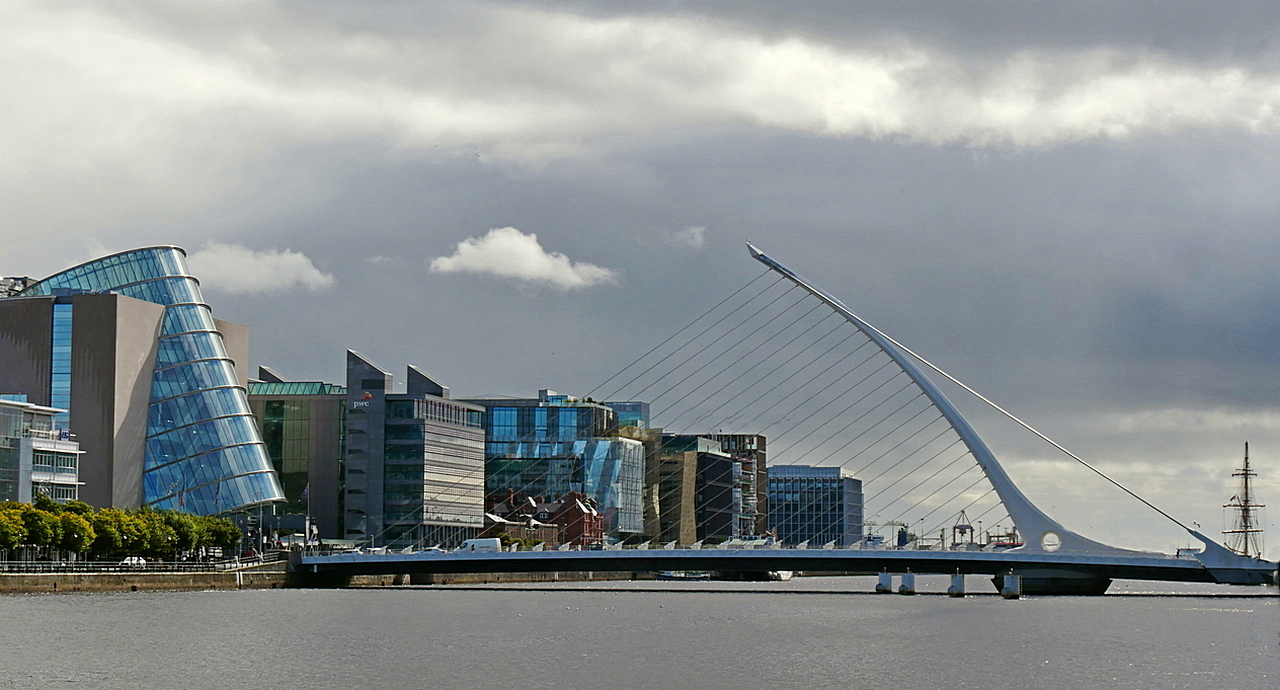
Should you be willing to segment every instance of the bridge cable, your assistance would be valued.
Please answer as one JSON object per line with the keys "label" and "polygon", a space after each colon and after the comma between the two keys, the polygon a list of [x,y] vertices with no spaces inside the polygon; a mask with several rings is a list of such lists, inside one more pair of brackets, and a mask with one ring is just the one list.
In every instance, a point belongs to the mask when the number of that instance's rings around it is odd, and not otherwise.
{"label": "bridge cable", "polygon": [[[689,340],[675,350],[669,353],[629,381],[618,388],[612,393],[604,397],[604,399],[612,398],[619,392],[684,348],[691,344],[707,332],[721,323],[753,300],[779,283],[782,277],[766,286],[758,293]],[[716,309],[750,285],[754,283],[769,272],[764,273],[728,297],[703,315],[699,317],[655,348],[655,350],[670,341],[677,335]],[[630,365],[605,381],[613,380],[650,353],[645,354]],[[593,389],[593,393],[605,384],[602,384]]]}
{"label": "bridge cable", "polygon": [[[814,307],[804,314],[793,321],[785,327],[779,333],[767,338],[754,348],[742,356],[738,361],[732,362],[720,371],[710,377],[709,380],[713,380],[735,365],[740,363],[757,350],[770,342],[788,328],[817,310],[820,304]],[[696,409],[716,395],[722,392],[736,381],[735,379],[730,379],[718,389],[710,393],[697,402],[687,408],[685,414]],[[805,330],[774,350],[773,352],[765,356],[764,361],[775,355],[803,335],[811,331],[823,322],[819,320]],[[701,417],[688,424],[691,428],[711,413],[707,412]],[[681,417],[676,415],[675,419],[678,421]]]}
{"label": "bridge cable", "polygon": [[[701,354],[705,354],[710,347],[717,344],[721,340],[740,328],[744,327],[749,321],[762,313],[795,289],[794,286],[762,307],[750,316],[716,338],[706,347],[690,356],[668,372],[668,375],[672,374]],[[701,373],[701,369],[696,369],[667,389],[650,399],[651,404],[666,395],[696,374]],[[736,347],[753,335],[752,331],[726,349],[719,355],[712,357],[712,361]],[[639,397],[661,380],[660,379],[637,393],[635,397]],[[800,300],[790,306],[793,307],[804,299],[803,295]]]}
{"label": "bridge cable", "polygon": [[966,391],[1076,461],[1104,479],[1177,525],[1191,532],[1191,529],[1181,522],[1095,467],[1083,459],[978,392],[870,324],[865,324],[871,329],[904,352]]}
{"label": "bridge cable", "polygon": [[[677,336],[720,307],[769,273],[768,269],[741,287],[696,318],[681,328],[666,339],[608,378],[603,381],[590,391],[583,397],[589,397],[601,388],[659,349]],[[622,387],[630,384],[629,382]]]}
{"label": "bridge cable", "polygon": [[[748,386],[747,390],[763,381],[783,367],[790,363],[790,361],[784,360],[764,375]],[[845,342],[841,340],[832,345],[829,349],[802,367],[796,373],[805,369],[815,363],[832,350]],[[771,392],[775,392],[770,388],[766,388],[762,393],[750,402],[743,406],[744,410],[749,409]],[[814,343],[819,342],[836,331],[841,327],[841,323],[837,323],[832,329],[822,336],[818,338]],[[722,427],[728,420],[733,418],[733,414],[720,420],[718,424],[710,425],[713,427]],[[690,427],[694,427],[705,419],[706,415],[690,423]],[[811,382],[826,372],[820,372],[808,382]],[[862,347],[872,342],[869,340]],[[747,421],[748,425],[755,420]],[[807,383],[799,387],[802,389]]]}

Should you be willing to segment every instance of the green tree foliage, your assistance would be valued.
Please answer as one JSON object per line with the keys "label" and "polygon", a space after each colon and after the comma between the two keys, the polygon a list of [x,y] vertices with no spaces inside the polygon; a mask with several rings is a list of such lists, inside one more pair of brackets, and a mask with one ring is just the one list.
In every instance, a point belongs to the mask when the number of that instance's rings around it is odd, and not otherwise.
{"label": "green tree foliage", "polygon": [[64,511],[58,515],[61,522],[62,532],[59,548],[68,551],[79,553],[83,553],[89,550],[90,546],[95,542],[96,534],[90,522],[84,516],[68,511]]}
{"label": "green tree foliage", "polygon": [[226,552],[232,551],[238,547],[243,536],[241,530],[231,520],[223,518],[210,519],[208,531],[208,541],[206,545],[222,548]]}
{"label": "green tree foliage", "polygon": [[30,505],[24,505],[22,511],[22,517],[27,534],[27,544],[38,547],[57,547],[62,537],[62,524],[57,515],[36,508]]}
{"label": "green tree foliage", "polygon": [[192,551],[203,545],[208,534],[208,519],[184,513],[173,511],[165,511],[160,514],[165,523],[174,533],[176,537],[175,548],[179,553]]}
{"label": "green tree foliage", "polygon": [[36,509],[50,513],[56,514],[61,512],[62,506],[45,494],[36,492],[32,504]]}
{"label": "green tree foliage", "polygon": [[25,524],[21,511],[13,508],[0,509],[0,549],[13,550],[25,543],[27,538]]}
{"label": "green tree foliage", "polygon": [[122,529],[123,520],[127,517],[122,511],[115,509],[105,509],[91,516],[90,523],[96,536],[90,547],[90,557],[95,560],[102,560],[118,557],[123,554],[124,540]]}
{"label": "green tree foliage", "polygon": [[142,533],[142,546],[139,554],[147,557],[160,559],[173,558],[178,552],[178,537],[176,531],[167,523],[163,514],[159,512],[147,509],[141,509],[133,516],[138,523]]}
{"label": "green tree foliage", "polygon": [[59,504],[42,496],[35,500],[40,506],[9,501],[0,502],[0,550],[12,550],[24,545],[53,548],[85,554],[90,560],[114,560],[130,556],[141,556],[151,559],[170,559],[203,547],[219,547],[229,554],[237,548],[242,538],[242,531],[229,519],[207,517],[165,510],[159,511],[144,507],[136,510],[109,508],[96,511],[87,504],[77,501]]}
{"label": "green tree foliage", "polygon": [[539,544],[545,543],[544,541],[529,537],[516,537],[504,532],[498,535],[504,548],[508,548],[513,544],[518,544],[520,550],[530,550]]}
{"label": "green tree foliage", "polygon": [[70,512],[88,518],[95,513],[95,509],[88,504],[77,500],[70,500],[60,506],[62,512]]}

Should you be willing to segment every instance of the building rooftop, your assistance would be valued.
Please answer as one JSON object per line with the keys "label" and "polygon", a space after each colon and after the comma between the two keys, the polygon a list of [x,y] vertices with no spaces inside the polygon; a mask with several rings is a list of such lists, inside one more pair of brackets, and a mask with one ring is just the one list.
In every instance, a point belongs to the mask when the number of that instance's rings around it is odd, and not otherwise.
{"label": "building rooftop", "polygon": [[249,381],[248,386],[248,394],[266,396],[305,395],[346,395],[346,388],[342,386],[320,382],[263,382]]}

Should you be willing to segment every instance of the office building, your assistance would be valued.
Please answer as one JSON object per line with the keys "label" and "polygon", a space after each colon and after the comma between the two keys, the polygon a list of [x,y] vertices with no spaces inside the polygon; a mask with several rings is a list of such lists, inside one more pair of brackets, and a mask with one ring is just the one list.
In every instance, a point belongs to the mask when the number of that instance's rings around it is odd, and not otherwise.
{"label": "office building", "polygon": [[862,482],[849,471],[839,467],[787,465],[770,467],[768,473],[770,526],[779,541],[792,545],[807,542],[825,544],[833,541],[839,546],[849,546],[861,541],[863,532],[863,501]]}
{"label": "office building", "polygon": [[450,399],[450,391],[413,366],[407,367],[406,393],[392,393],[392,375],[356,352],[347,351],[344,522],[345,538],[373,546],[452,546],[477,535],[484,526],[485,435],[482,424],[484,407]]}
{"label": "office building", "polygon": [[632,427],[640,429],[650,429],[650,404],[646,402],[634,401],[621,401],[619,402],[607,402],[603,404],[614,410],[617,415],[617,427]]}
{"label": "office building", "polygon": [[249,403],[258,421],[267,453],[280,480],[287,501],[278,511],[277,528],[302,533],[307,529],[310,515],[315,535],[323,539],[343,538],[341,503],[346,390],[343,386],[315,381],[289,381],[267,367],[259,367],[258,380],[248,382]]}
{"label": "office building", "polygon": [[55,416],[56,429],[74,428],[80,448],[81,499],[95,506],[166,508],[207,515],[232,512],[281,501],[284,497],[250,410],[246,394],[248,328],[213,318],[195,277],[187,271],[184,250],[163,245],[123,252],[85,263],[39,281],[23,278],[5,279],[0,304],[0,393],[25,393],[32,404],[68,410]]}
{"label": "office building", "polygon": [[36,494],[43,494],[60,503],[79,499],[78,465],[80,449],[66,428],[55,428],[55,417],[66,412],[59,409],[35,405],[24,401],[21,395],[11,394],[0,398],[0,501],[9,500],[30,503]]}
{"label": "office building", "polygon": [[548,390],[541,390],[537,399],[495,398],[469,400],[485,408],[484,423],[486,434],[486,492],[502,495],[508,490],[554,502],[570,492],[583,493],[594,500],[603,516],[606,531],[619,539],[640,534],[644,528],[643,489],[645,461],[644,448],[640,442],[617,435],[617,412],[600,403],[579,400]]}
{"label": "office building", "polygon": [[684,544],[700,541],[718,542],[741,536],[742,498],[741,462],[724,451],[721,442],[715,439],[697,435],[668,434],[663,437],[657,481],[658,487],[659,541],[677,541]]}
{"label": "office building", "polygon": [[724,452],[732,456],[741,466],[739,485],[742,498],[742,508],[739,526],[739,530],[742,535],[762,535],[768,533],[768,502],[766,437],[758,434],[709,434],[708,437],[720,442]]}

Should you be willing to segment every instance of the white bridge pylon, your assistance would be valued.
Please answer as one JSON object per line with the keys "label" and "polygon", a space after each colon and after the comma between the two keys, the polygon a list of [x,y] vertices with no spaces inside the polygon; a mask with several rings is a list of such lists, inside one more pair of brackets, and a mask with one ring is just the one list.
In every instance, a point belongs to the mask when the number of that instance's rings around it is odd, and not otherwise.
{"label": "white bridge pylon", "polygon": [[[1133,554],[1137,552],[1094,541],[1065,528],[1034,505],[1016,486],[987,446],[957,409],[917,365],[915,360],[925,361],[859,317],[838,300],[765,254],[748,242],[747,246],[751,256],[831,307],[835,312],[857,328],[898,365],[930,401],[964,443],[990,483],[1023,539],[1024,544],[1020,549],[1026,551],[1108,554]],[[1212,555],[1215,560],[1235,555],[1206,537],[1173,520],[1205,544],[1205,555]]]}

